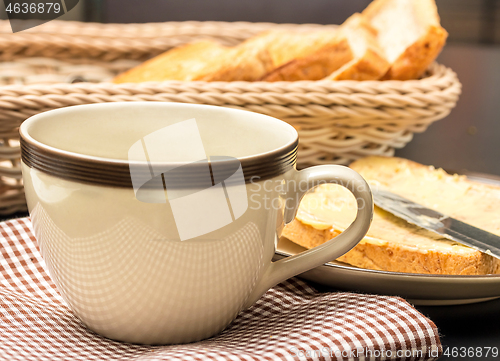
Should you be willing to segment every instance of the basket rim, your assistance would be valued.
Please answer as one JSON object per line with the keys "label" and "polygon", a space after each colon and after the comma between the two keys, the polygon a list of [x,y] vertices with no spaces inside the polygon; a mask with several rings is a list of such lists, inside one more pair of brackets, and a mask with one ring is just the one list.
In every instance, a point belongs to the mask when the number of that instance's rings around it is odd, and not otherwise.
{"label": "basket rim", "polygon": [[145,85],[170,84],[195,84],[199,85],[208,84],[240,84],[244,85],[249,84],[255,84],[258,86],[263,86],[271,84],[278,85],[285,85],[296,84],[300,86],[307,86],[312,84],[316,85],[323,85],[328,86],[332,84],[338,84],[355,85],[364,84],[369,85],[382,84],[397,85],[417,83],[424,81],[440,78],[449,71],[455,74],[455,72],[450,68],[436,62],[435,62],[426,70],[427,74],[418,79],[404,80],[327,80],[329,79],[311,80],[285,81],[268,82],[266,81],[180,81],[176,80],[160,81],[153,81],[137,83],[125,83],[117,84],[108,82],[104,82],[100,84],[109,84],[117,86],[123,84],[141,84]]}
{"label": "basket rim", "polygon": [[[217,28],[258,30],[268,28],[288,28],[292,27],[305,28],[337,28],[339,24],[297,23],[250,22],[246,21],[198,21],[194,20],[139,23],[104,23],[73,21],[53,20],[48,22],[15,34],[28,37],[41,34],[65,37],[69,35],[85,38],[87,37],[104,38],[153,38],[159,35],[151,30],[161,31],[169,33],[173,30],[175,35],[179,35],[185,32],[189,33],[198,28]],[[0,20],[0,36],[13,34],[11,28],[9,20]]]}
{"label": "basket rim", "polygon": [[67,83],[47,84],[15,84],[0,86],[0,98],[16,94],[23,95],[32,93],[34,95],[80,93],[92,93],[102,91],[108,91],[112,93],[151,94],[160,92],[181,93],[203,93],[207,92],[220,93],[273,93],[278,94],[303,93],[314,93],[363,94],[374,96],[382,94],[393,94],[404,95],[414,93],[425,93],[439,91],[455,86],[461,87],[456,73],[450,68],[437,63],[433,63],[423,78],[411,80],[369,80],[365,81],[347,80],[286,81],[274,82],[257,81],[253,82],[244,81],[218,82],[196,81],[180,81],[174,80],[154,82],[132,83],[125,83],[117,84],[110,82],[103,82],[95,83],[85,82],[71,84]]}

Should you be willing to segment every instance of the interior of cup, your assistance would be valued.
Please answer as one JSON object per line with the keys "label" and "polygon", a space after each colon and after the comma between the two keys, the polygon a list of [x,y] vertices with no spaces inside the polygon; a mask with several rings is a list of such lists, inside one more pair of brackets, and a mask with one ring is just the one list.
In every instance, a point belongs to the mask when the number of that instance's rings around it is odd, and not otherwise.
{"label": "interior of cup", "polygon": [[[179,161],[191,159],[190,152],[199,153],[200,140],[207,156],[227,156],[241,159],[278,150],[289,146],[297,140],[297,132],[293,127],[283,121],[257,113],[214,106],[163,102],[126,102],[85,105],[64,108],[36,115],[23,123],[21,127],[21,135],[38,146],[86,156],[117,160],[127,160],[132,146],[138,142],[143,142],[154,134],[161,135],[157,142],[171,143],[176,153],[173,157]],[[172,161],[172,153],[167,152],[163,154],[155,154],[155,161]],[[178,132],[169,126],[175,125],[190,124],[190,131]]]}

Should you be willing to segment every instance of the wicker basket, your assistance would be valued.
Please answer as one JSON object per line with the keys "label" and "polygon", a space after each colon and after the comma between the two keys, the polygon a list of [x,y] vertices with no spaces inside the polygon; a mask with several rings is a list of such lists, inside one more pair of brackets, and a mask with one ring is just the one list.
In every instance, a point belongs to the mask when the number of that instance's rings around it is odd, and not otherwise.
{"label": "wicker basket", "polygon": [[[0,215],[26,210],[21,178],[18,127],[22,121],[35,114],[60,107],[101,102],[132,101],[169,101],[218,105],[249,110],[274,116],[290,123],[300,132],[298,167],[329,163],[346,164],[355,159],[368,155],[393,155],[395,148],[401,148],[412,139],[413,132],[422,132],[433,122],[446,116],[456,104],[461,88],[455,73],[446,67],[434,64],[422,79],[407,81],[311,81],[267,83],[263,82],[182,82],[176,81],[136,84],[112,84],[106,81],[116,74],[147,58],[158,54],[174,46],[202,38],[211,38],[231,46],[261,31],[275,27],[318,27],[319,25],[302,25],[257,23],[190,22],[149,24],[109,25],[53,21],[41,26],[13,35],[7,22],[0,22],[0,100],[0,210]],[[70,83],[79,77],[92,82]]]}

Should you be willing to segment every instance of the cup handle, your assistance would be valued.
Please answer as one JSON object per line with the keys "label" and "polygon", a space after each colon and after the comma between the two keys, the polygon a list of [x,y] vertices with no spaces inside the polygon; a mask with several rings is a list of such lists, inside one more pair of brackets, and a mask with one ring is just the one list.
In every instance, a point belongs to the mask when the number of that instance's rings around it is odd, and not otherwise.
{"label": "cup handle", "polygon": [[350,190],[356,198],[358,210],[354,222],[341,234],[319,246],[290,257],[271,263],[264,273],[261,279],[246,301],[244,309],[248,308],[260,298],[268,289],[289,278],[331,261],[346,253],[356,245],[367,233],[373,216],[373,201],[370,189],[365,180],[356,172],[348,167],[336,165],[325,165],[312,167],[296,172],[292,180],[301,186],[304,182],[308,185],[306,190],[302,190],[303,187],[293,187],[299,188],[286,191],[287,205],[283,219],[286,225],[294,219],[301,199],[308,190],[317,185],[326,182],[340,185]]}

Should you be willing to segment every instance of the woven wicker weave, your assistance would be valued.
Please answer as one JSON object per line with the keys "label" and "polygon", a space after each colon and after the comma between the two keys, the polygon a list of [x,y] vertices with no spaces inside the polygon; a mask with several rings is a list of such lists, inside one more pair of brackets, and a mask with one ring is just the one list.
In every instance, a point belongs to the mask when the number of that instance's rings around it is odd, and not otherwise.
{"label": "woven wicker weave", "polygon": [[[446,116],[455,105],[461,88],[455,73],[446,67],[434,64],[423,79],[406,81],[312,81],[267,83],[263,82],[168,82],[133,84],[113,84],[105,82],[112,76],[137,63],[137,60],[153,56],[173,46],[204,37],[216,39],[226,44],[233,45],[254,34],[273,27],[291,27],[296,25],[202,22],[151,24],[113,25],[70,23],[54,21],[27,31],[13,35],[5,22],[0,22],[0,68],[0,83],[12,85],[0,86],[0,153],[0,213],[9,213],[25,209],[19,162],[20,155],[17,129],[22,121],[35,114],[60,107],[101,102],[132,101],[169,101],[218,105],[249,110],[277,117],[293,125],[300,133],[298,167],[328,163],[345,164],[360,157],[373,154],[390,156],[412,139],[413,133],[423,131],[433,122]],[[71,84],[66,82],[80,76],[91,81],[104,81],[99,83],[88,82]],[[298,25],[305,28],[313,25]]]}

